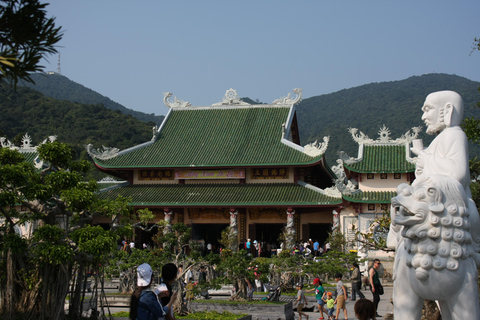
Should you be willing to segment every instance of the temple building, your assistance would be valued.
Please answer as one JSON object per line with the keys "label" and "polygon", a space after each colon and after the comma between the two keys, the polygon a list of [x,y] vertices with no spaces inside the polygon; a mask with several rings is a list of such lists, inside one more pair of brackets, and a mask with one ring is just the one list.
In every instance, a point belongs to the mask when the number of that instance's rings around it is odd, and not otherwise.
{"label": "temple building", "polygon": [[[154,127],[151,141],[122,151],[106,148],[97,151],[89,146],[87,150],[94,160],[96,167],[103,172],[127,181],[100,194],[101,198],[115,198],[120,195],[131,198],[131,205],[134,210],[148,208],[156,215],[152,223],[164,219],[171,223],[181,222],[192,227],[192,239],[217,244],[222,230],[229,225],[238,229],[238,240],[247,239],[276,243],[282,230],[285,226],[295,231],[296,240],[314,238],[321,243],[326,240],[333,221],[332,211],[341,207],[344,200],[332,182],[337,178],[325,162],[324,154],[328,145],[328,136],[320,143],[316,142],[305,146],[300,145],[295,105],[301,100],[301,89],[294,89],[295,97],[288,96],[277,100],[270,104],[250,104],[239,99],[235,90],[229,89],[220,103],[204,107],[193,107],[187,102],[175,98],[171,101],[171,93],[165,93],[164,103],[170,109],[160,127]],[[137,245],[149,241],[152,235],[138,229],[135,241]],[[98,218],[96,224],[109,224],[109,220]]]}
{"label": "temple building", "polygon": [[387,234],[377,231],[374,220],[384,214],[389,214],[391,200],[396,194],[396,189],[399,184],[404,183],[410,184],[415,178],[415,164],[416,158],[411,158],[410,147],[410,142],[417,138],[421,128],[417,127],[413,128],[399,138],[394,140],[390,138],[390,130],[384,126],[379,131],[379,138],[375,140],[371,139],[362,132],[357,134],[358,130],[354,128],[349,129],[353,139],[358,145],[358,154],[357,158],[350,157],[344,153],[340,153],[340,159],[336,161],[339,164],[331,169],[338,175],[337,186],[341,193],[344,200],[348,205],[340,210],[334,220],[338,220],[338,226],[344,234],[348,244],[348,249],[359,250],[359,255],[367,255],[371,258],[383,258],[387,255],[383,251],[364,252],[360,243],[355,243],[355,234],[357,230],[363,233],[373,233],[374,236],[386,238]]}

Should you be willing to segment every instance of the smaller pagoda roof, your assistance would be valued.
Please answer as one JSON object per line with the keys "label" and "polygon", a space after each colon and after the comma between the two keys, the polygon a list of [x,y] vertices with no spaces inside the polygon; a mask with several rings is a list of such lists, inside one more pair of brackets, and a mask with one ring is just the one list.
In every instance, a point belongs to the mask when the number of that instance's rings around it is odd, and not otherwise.
{"label": "smaller pagoda roof", "polygon": [[344,194],[342,195],[345,200],[356,203],[372,203],[389,204],[391,203],[391,199],[397,195],[396,191],[366,191],[368,192],[363,192],[355,194]]}
{"label": "smaller pagoda roof", "polygon": [[352,172],[363,173],[407,173],[415,171],[415,164],[406,160],[406,145],[368,145],[363,147],[363,156],[360,161],[352,163],[345,161],[344,163],[344,167]]}
{"label": "smaller pagoda roof", "polygon": [[379,138],[376,140],[371,139],[361,131],[357,135],[358,129],[350,127],[349,132],[351,133],[353,140],[359,144],[358,158],[350,158],[344,152],[340,153],[344,166],[344,168],[352,172],[363,173],[409,173],[415,171],[415,159],[410,157],[410,153],[409,146],[412,141],[417,138],[421,128],[419,127],[412,128],[412,133],[409,131],[396,140],[390,139],[390,130],[384,125],[379,131]]}
{"label": "smaller pagoda roof", "polygon": [[188,184],[182,185],[178,184],[132,185],[124,186],[99,193],[99,199],[115,199],[120,195],[131,199],[130,206],[147,206],[183,207],[187,206],[204,207],[220,206],[224,207],[233,206],[328,206],[341,204],[343,199],[329,196],[314,187],[292,183],[266,183],[262,184]]}

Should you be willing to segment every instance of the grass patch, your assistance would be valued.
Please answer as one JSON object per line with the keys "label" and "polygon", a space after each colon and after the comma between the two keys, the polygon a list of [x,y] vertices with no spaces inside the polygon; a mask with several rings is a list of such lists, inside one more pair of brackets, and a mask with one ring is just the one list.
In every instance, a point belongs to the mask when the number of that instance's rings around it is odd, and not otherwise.
{"label": "grass patch", "polygon": [[117,312],[113,314],[111,314],[111,316],[116,317],[124,317],[129,318],[129,312],[127,311],[119,311],[121,312]]}
{"label": "grass patch", "polygon": [[210,311],[206,312],[199,312],[191,313],[186,316],[176,316],[176,319],[180,319],[211,320],[236,320],[241,318],[247,316],[247,314],[236,314],[226,311],[221,312],[223,313],[219,313],[215,311]]}

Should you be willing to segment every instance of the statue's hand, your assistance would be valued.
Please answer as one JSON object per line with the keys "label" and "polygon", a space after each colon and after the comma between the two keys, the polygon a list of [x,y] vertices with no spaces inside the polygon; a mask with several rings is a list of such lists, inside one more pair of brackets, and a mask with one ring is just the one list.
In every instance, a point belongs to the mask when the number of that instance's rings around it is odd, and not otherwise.
{"label": "statue's hand", "polygon": [[418,149],[414,147],[410,148],[410,150],[415,154],[419,156],[426,153],[425,152],[425,151],[421,149]]}

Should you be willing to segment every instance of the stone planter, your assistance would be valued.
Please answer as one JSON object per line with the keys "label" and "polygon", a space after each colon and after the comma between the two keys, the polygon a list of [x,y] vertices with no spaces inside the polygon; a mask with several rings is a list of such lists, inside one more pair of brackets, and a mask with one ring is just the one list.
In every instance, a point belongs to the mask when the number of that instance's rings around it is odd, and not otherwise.
{"label": "stone planter", "polygon": [[220,313],[224,311],[228,311],[234,313],[240,313],[250,315],[252,320],[293,320],[295,316],[292,307],[292,301],[284,304],[242,304],[220,303],[203,303],[191,302],[190,307],[193,312],[206,311],[216,311]]}

